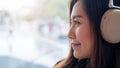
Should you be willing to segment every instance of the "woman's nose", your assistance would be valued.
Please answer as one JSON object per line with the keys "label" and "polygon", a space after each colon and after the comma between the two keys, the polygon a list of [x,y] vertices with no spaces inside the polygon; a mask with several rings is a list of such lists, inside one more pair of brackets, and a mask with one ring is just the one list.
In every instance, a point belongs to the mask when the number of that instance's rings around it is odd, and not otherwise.
{"label": "woman's nose", "polygon": [[68,38],[71,39],[75,39],[76,38],[75,34],[75,30],[73,26],[71,27],[70,28],[70,29],[68,33]]}

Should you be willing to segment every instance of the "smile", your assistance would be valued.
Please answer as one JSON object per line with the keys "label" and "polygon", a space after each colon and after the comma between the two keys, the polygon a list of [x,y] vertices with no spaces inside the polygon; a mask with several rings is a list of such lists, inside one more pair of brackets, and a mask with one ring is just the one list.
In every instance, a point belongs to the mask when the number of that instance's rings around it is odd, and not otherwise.
{"label": "smile", "polygon": [[71,43],[72,46],[80,46],[82,44],[78,43]]}

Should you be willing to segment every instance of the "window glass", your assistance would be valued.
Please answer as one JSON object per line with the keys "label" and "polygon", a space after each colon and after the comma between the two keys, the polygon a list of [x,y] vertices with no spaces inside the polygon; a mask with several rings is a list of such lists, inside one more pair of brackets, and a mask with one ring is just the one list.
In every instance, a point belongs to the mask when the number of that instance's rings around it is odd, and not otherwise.
{"label": "window glass", "polygon": [[0,0],[0,68],[52,68],[53,65],[60,60],[65,59],[63,58],[67,55],[69,48],[67,33],[69,28],[68,21],[68,0]]}

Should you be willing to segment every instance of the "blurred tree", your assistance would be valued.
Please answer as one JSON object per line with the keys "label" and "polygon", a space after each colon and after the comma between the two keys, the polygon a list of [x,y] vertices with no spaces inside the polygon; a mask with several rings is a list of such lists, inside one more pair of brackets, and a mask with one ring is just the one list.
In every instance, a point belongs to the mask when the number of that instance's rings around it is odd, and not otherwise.
{"label": "blurred tree", "polygon": [[42,18],[53,18],[57,16],[59,16],[64,19],[67,19],[68,17],[68,0],[52,0],[47,2],[50,2],[46,4],[44,4],[44,9],[43,13],[41,13]]}

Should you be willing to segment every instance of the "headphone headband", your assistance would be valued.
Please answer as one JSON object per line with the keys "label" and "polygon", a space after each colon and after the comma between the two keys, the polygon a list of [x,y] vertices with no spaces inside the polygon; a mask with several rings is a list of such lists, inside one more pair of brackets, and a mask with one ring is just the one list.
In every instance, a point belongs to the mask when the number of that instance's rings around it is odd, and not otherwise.
{"label": "headphone headband", "polygon": [[113,1],[114,0],[109,0],[109,8],[112,9],[120,9],[120,7],[116,6],[114,6]]}

